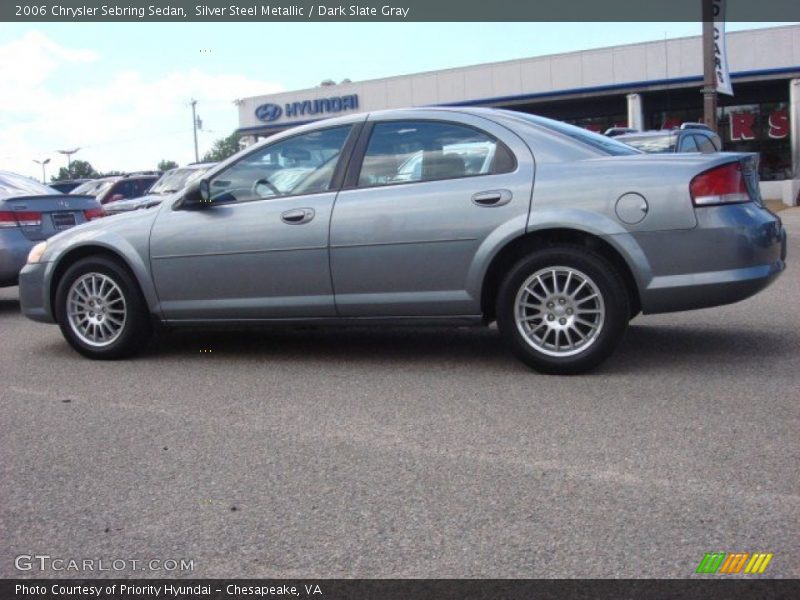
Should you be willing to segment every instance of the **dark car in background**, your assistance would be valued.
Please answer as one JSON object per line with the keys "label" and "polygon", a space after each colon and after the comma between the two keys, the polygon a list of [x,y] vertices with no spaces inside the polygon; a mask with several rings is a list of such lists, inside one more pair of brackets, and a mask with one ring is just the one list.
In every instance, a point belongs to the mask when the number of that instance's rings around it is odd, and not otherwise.
{"label": "dark car in background", "polygon": [[157,172],[143,172],[123,175],[111,176],[88,181],[69,193],[79,195],[90,195],[95,197],[104,205],[111,202],[140,197],[147,193],[152,185],[158,180],[161,174]]}
{"label": "dark car in background", "polygon": [[93,179],[84,178],[80,179],[63,180],[52,182],[48,186],[62,193],[69,193],[81,185],[92,180]]}
{"label": "dark car in background", "polygon": [[160,205],[163,199],[173,193],[181,191],[184,187],[199,177],[217,163],[208,161],[205,163],[194,163],[167,171],[152,186],[146,195],[126,200],[115,201],[107,205],[106,210],[109,215]]}
{"label": "dark car in background", "polygon": [[617,140],[627,144],[647,153],[671,153],[675,152],[684,153],[712,153],[722,151],[722,142],[719,136],[706,126],[698,123],[684,123],[679,129],[646,131],[647,132],[625,133],[613,136]]}
{"label": "dark car in background", "polygon": [[33,246],[55,234],[79,224],[104,216],[105,212],[95,197],[63,194],[34,180],[13,173],[0,171],[0,286],[12,286],[17,284],[19,272],[24,265]]}

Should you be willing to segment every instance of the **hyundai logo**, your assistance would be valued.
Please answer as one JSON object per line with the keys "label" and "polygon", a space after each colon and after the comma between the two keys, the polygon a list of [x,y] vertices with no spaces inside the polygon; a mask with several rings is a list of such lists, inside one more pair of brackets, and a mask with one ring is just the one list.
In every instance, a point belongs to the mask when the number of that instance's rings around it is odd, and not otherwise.
{"label": "hyundai logo", "polygon": [[269,103],[258,106],[255,110],[255,116],[260,120],[264,122],[269,122],[274,121],[281,117],[283,110],[280,105]]}

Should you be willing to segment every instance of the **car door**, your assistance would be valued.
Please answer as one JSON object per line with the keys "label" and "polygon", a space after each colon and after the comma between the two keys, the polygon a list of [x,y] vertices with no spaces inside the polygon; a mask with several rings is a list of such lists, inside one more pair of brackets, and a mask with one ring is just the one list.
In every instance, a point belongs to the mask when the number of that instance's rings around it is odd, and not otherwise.
{"label": "car door", "polygon": [[480,292],[474,288],[476,259],[488,237],[505,226],[524,230],[531,200],[534,167],[529,148],[514,133],[492,121],[477,116],[439,111],[394,112],[391,117],[371,115],[351,162],[343,190],[339,193],[332,216],[330,250],[332,275],[338,313],[344,317],[473,315],[480,314]]}
{"label": "car door", "polygon": [[335,315],[328,257],[329,220],[338,185],[343,173],[338,171],[354,140],[353,126],[345,125],[315,130],[289,137],[261,147],[209,177],[210,202],[201,209],[178,209],[168,206],[160,211],[151,233],[151,267],[164,318],[174,321],[223,320],[322,317]]}

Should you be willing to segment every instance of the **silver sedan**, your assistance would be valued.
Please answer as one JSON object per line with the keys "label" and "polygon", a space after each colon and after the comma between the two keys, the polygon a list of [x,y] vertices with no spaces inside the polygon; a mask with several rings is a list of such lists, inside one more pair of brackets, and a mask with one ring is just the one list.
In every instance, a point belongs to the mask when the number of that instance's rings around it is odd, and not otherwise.
{"label": "silver sedan", "polygon": [[313,123],[278,134],[229,158],[156,209],[112,217],[62,233],[35,247],[19,279],[23,312],[33,320],[58,324],[68,342],[85,357],[105,359],[128,356],[144,348],[157,324],[167,327],[282,324],[404,324],[437,323],[484,325],[496,321],[501,335],[521,360],[544,373],[578,373],[596,366],[613,352],[635,314],[686,310],[740,301],[768,286],[784,269],[786,238],[780,220],[764,207],[758,192],[757,156],[746,154],[647,155],[609,138],[551,120],[504,110],[429,108],[361,114]]}

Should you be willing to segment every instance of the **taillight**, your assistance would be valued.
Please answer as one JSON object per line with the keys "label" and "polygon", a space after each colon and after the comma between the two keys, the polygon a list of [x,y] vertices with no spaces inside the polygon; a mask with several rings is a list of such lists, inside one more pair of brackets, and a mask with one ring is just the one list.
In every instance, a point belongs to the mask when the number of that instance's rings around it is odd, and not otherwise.
{"label": "taillight", "polygon": [[22,227],[37,227],[41,225],[42,214],[40,212],[26,211],[0,211],[0,228],[5,228],[21,226]]}
{"label": "taillight", "polygon": [[106,216],[106,211],[101,207],[97,207],[99,208],[95,208],[84,210],[84,214],[87,221],[89,221]]}
{"label": "taillight", "polygon": [[13,212],[7,211],[0,211],[0,228],[4,228],[17,227],[18,225]]}
{"label": "taillight", "polygon": [[713,168],[694,177],[690,184],[690,192],[695,206],[704,206],[724,204],[748,202],[752,200],[749,193],[740,163],[736,162]]}

